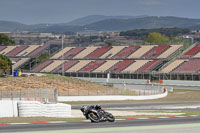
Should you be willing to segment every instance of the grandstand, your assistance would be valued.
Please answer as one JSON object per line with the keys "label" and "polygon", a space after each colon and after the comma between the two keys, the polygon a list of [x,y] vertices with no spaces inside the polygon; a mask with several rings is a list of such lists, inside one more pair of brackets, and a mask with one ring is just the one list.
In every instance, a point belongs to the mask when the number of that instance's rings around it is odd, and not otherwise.
{"label": "grandstand", "polygon": [[200,51],[200,44],[195,44],[193,45],[183,53],[182,54],[182,55],[175,58],[170,62],[169,62],[162,67],[162,69],[160,69],[159,73],[163,75],[167,76],[168,79],[172,79],[189,80],[200,80],[200,74],[199,76],[200,68],[200,57],[199,59]]}
{"label": "grandstand", "polygon": [[193,58],[194,55],[194,58],[196,54],[198,54],[196,57],[198,58],[199,54],[200,48],[200,44],[195,45],[193,48],[192,48],[183,54],[181,58]]}
{"label": "grandstand", "polygon": [[47,45],[17,45],[13,46],[0,46],[0,54],[8,56],[12,60],[16,63],[12,66],[13,71],[14,70],[15,70],[23,68],[25,64],[26,65],[29,64],[31,60],[36,58],[38,56],[44,52],[44,50],[48,49],[49,46]]}
{"label": "grandstand", "polygon": [[[66,76],[67,75],[71,75],[72,73],[76,73],[76,75],[82,75],[87,74],[92,75],[96,74],[100,75],[104,75],[108,73],[120,75],[125,75],[130,74],[132,75],[127,77],[132,77],[143,78],[146,76],[148,79],[152,72],[155,74],[159,74],[161,79],[171,74],[172,75],[191,74],[196,75],[200,70],[200,44],[195,44],[182,53],[183,49],[183,45],[144,45],[122,46],[101,46],[79,47],[66,47],[56,53],[51,57],[45,61],[39,64],[32,67],[31,72],[55,73],[60,74],[64,72]],[[13,66],[14,69],[24,68],[22,67],[31,61],[31,59],[35,58],[43,52],[43,51],[49,47],[45,45],[18,45],[16,46],[0,46],[0,54],[3,54],[9,57],[16,62]]]}
{"label": "grandstand", "polygon": [[[66,73],[108,73],[108,72],[115,73],[148,73],[153,70],[157,70],[163,62],[162,59],[166,59],[182,48],[182,45],[154,45],[150,46],[146,45],[141,46],[137,45],[135,46],[111,46],[95,47],[97,46],[91,47],[66,47],[54,55],[48,60],[40,64],[31,71],[34,72],[39,72],[56,73],[60,73],[63,71]],[[62,61],[62,55],[64,59],[67,59],[64,64],[60,62]]]}

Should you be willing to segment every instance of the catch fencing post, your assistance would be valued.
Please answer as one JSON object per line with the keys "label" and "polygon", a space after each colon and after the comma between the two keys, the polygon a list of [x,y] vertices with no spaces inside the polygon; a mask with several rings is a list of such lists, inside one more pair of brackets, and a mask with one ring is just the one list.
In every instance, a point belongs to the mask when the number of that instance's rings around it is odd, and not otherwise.
{"label": "catch fencing post", "polygon": [[2,101],[2,89],[0,92],[1,99]]}
{"label": "catch fencing post", "polygon": [[48,95],[48,89],[46,87],[46,95],[45,102],[48,103],[48,99],[47,101]]}
{"label": "catch fencing post", "polygon": [[27,90],[27,94],[28,102],[30,100],[29,95],[29,87]]}
{"label": "catch fencing post", "polygon": [[37,100],[37,99],[36,96],[37,98],[36,93],[36,88],[34,88],[34,97],[36,102]]}
{"label": "catch fencing post", "polygon": [[57,103],[57,99],[58,93],[57,88],[54,88],[54,102]]}
{"label": "catch fencing post", "polygon": [[19,98],[20,96],[19,100],[21,101],[21,95],[22,97],[21,92],[21,88],[19,91],[20,94]]}
{"label": "catch fencing post", "polygon": [[42,88],[40,88],[40,95],[41,101],[41,103],[43,98],[42,97]]}

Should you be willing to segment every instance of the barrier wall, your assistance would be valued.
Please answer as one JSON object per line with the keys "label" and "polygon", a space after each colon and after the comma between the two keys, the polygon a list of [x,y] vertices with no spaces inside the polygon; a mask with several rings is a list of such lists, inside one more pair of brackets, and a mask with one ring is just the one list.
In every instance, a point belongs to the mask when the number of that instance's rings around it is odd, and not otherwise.
{"label": "barrier wall", "polygon": [[125,83],[128,84],[134,84],[132,83],[137,84],[147,84],[147,80],[145,78],[144,80],[142,79],[137,80],[139,79],[119,79],[109,78],[111,79],[103,78],[89,78],[75,77],[82,80],[83,80],[99,83],[99,82],[102,83],[106,83],[107,82],[112,83],[116,84],[114,83],[121,84]]}
{"label": "barrier wall", "polygon": [[163,80],[163,85],[171,85],[184,86],[200,86],[200,82],[198,81],[194,81],[180,80]]}
{"label": "barrier wall", "polygon": [[17,101],[15,101],[7,100],[9,101],[5,100],[1,100],[0,103],[0,117],[17,117],[18,115],[17,105]]}
{"label": "barrier wall", "polygon": [[18,102],[19,116],[20,117],[70,117],[71,115],[71,105],[59,103],[55,104],[43,104],[39,102],[35,101],[20,101],[22,102]]}
{"label": "barrier wall", "polygon": [[168,91],[166,91],[162,94],[153,95],[143,96],[60,96],[58,97],[58,101],[63,101],[61,102],[70,101],[103,101],[118,100],[146,100],[157,99],[165,97],[168,95]]}
{"label": "barrier wall", "polygon": [[55,104],[43,104],[39,102],[35,101],[19,101],[5,100],[1,100],[0,103],[0,108],[1,106],[0,113],[0,117],[37,117],[70,117],[71,115],[71,105],[59,103]]}

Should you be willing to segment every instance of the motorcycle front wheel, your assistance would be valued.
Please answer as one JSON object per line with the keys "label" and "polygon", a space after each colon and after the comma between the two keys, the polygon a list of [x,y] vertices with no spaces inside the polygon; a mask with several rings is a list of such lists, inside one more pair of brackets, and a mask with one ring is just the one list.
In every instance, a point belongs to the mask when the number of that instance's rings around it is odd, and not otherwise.
{"label": "motorcycle front wheel", "polygon": [[98,123],[100,120],[99,116],[95,113],[92,112],[88,114],[88,118],[92,121],[90,122]]}
{"label": "motorcycle front wheel", "polygon": [[107,121],[112,122],[116,121],[115,120],[115,117],[110,113],[107,113]]}

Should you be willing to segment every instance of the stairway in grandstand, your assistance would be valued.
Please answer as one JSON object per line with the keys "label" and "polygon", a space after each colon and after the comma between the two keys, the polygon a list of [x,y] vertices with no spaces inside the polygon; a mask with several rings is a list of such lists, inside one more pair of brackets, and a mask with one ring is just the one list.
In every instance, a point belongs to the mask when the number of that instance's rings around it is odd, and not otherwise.
{"label": "stairway in grandstand", "polygon": [[163,73],[170,74],[168,73],[179,74],[195,74],[199,73],[200,69],[200,44],[194,44],[194,45],[190,47],[190,48],[185,51],[184,52],[183,54],[176,59],[175,59],[167,65],[164,67],[158,72]]}

